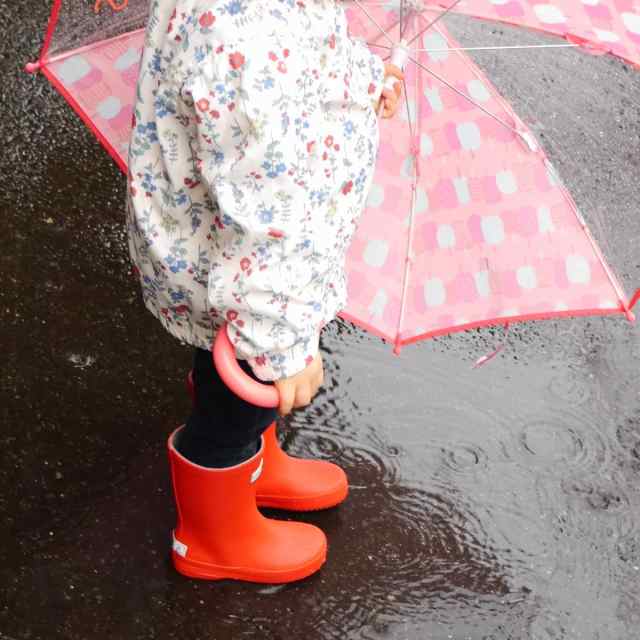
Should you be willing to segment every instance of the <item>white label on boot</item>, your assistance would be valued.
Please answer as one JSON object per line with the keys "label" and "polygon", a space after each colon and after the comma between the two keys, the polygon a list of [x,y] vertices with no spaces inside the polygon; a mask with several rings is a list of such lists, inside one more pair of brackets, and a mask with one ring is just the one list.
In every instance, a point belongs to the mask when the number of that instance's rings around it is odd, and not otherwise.
{"label": "white label on boot", "polygon": [[262,472],[263,466],[263,459],[261,459],[260,463],[256,470],[255,470],[251,476],[250,483],[251,484],[255,483],[260,476]]}
{"label": "white label on boot", "polygon": [[188,550],[188,546],[176,539],[174,532],[173,537],[173,550],[182,557],[186,556]]}

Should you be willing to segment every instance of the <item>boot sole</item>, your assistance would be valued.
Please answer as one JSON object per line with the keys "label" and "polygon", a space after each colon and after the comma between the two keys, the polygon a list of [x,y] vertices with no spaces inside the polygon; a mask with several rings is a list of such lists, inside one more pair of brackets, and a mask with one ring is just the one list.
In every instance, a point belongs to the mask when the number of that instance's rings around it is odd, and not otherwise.
{"label": "boot sole", "polygon": [[326,560],[326,548],[305,565],[290,570],[276,571],[253,570],[248,568],[236,567],[225,567],[186,559],[172,551],[172,558],[175,569],[183,575],[191,578],[211,580],[219,580],[230,579],[257,583],[280,584],[300,580],[309,576],[319,570]]}
{"label": "boot sole", "polygon": [[334,507],[343,502],[346,498],[348,494],[348,486],[329,493],[307,498],[295,498],[275,496],[264,496],[256,495],[256,503],[258,507],[270,508],[294,511],[316,511]]}

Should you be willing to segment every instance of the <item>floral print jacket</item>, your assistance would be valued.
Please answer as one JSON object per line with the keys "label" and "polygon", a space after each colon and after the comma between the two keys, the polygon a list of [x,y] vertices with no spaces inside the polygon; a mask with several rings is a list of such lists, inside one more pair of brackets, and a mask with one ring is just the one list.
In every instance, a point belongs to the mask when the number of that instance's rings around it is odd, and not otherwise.
{"label": "floral print jacket", "polygon": [[346,303],[345,256],[372,182],[379,139],[378,124],[372,103],[380,97],[385,65],[364,43],[349,37],[345,12],[338,0],[152,0],[138,84],[129,159],[128,229],[130,250],[146,306],[176,338],[209,350],[215,333],[225,319],[229,324],[229,336],[239,358],[246,359],[259,379],[272,380],[293,375],[304,369],[317,353],[320,328],[336,316]]}

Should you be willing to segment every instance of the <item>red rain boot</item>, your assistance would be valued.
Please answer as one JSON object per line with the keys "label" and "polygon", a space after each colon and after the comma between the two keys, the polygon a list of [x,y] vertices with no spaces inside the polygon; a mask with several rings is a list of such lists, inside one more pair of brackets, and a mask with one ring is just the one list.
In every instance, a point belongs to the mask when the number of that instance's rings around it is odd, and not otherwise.
{"label": "red rain boot", "polygon": [[263,468],[264,440],[260,451],[250,459],[233,467],[218,469],[207,468],[191,463],[174,448],[173,441],[179,430],[170,435],[168,443],[169,457],[178,516],[178,522],[173,534],[173,562],[177,571],[189,577],[208,579],[234,579],[263,583],[285,583],[305,578],[318,570],[326,559],[326,537],[320,529],[310,524],[267,519],[257,509],[255,495],[256,482]]}
{"label": "red rain boot", "polygon": [[348,484],[345,472],[339,466],[327,461],[302,459],[290,456],[280,448],[276,432],[276,425],[274,421],[264,433],[264,454],[265,468],[263,473],[256,483],[256,499],[258,506],[299,511],[312,511],[332,507],[344,501],[348,493]]}
{"label": "red rain boot", "polygon": [[[300,459],[287,455],[280,447],[276,432],[275,421],[264,434],[264,448],[265,470],[256,484],[256,499],[258,506],[298,511],[308,511],[319,510],[335,506],[346,499],[348,492],[348,482],[345,472],[335,464],[325,461]],[[195,393],[191,371],[187,379],[187,388],[193,402],[195,402]]]}

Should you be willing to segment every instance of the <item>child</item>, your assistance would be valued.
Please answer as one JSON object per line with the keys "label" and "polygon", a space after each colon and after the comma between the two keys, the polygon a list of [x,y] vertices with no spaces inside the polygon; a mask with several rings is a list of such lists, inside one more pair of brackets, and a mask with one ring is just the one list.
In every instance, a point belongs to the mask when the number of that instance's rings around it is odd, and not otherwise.
{"label": "child", "polygon": [[333,507],[347,496],[345,472],[332,463],[291,458],[279,448],[275,430],[276,411],[252,406],[229,392],[215,372],[210,351],[215,333],[225,320],[242,369],[255,379],[278,386],[281,416],[310,403],[323,381],[323,368],[318,346],[320,326],[333,319],[346,302],[344,258],[371,185],[379,137],[375,106],[382,100],[384,118],[394,115],[401,89],[382,89],[385,74],[404,78],[397,67],[386,65],[361,42],[349,39],[344,11],[337,0],[232,0],[228,3],[209,0],[152,0],[140,72],[129,159],[128,229],[130,250],[146,305],[172,335],[196,347],[193,375],[194,407],[186,425],[170,436],[168,446],[178,517],[172,556],[177,570],[189,576],[212,579],[226,578],[279,583],[300,579],[316,571],[326,559],[326,536],[313,525],[264,519],[256,505],[299,510]]}

